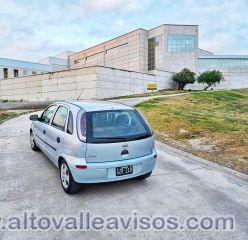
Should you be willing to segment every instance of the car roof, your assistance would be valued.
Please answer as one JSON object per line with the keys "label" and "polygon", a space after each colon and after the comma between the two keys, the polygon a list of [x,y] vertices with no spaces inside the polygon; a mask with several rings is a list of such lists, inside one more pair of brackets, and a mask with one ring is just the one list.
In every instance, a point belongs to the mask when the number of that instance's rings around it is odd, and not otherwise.
{"label": "car roof", "polygon": [[83,100],[81,101],[77,101],[67,102],[67,103],[75,105],[83,109],[87,112],[95,111],[114,110],[132,110],[133,108],[127,105],[122,104],[110,101],[92,100]]}

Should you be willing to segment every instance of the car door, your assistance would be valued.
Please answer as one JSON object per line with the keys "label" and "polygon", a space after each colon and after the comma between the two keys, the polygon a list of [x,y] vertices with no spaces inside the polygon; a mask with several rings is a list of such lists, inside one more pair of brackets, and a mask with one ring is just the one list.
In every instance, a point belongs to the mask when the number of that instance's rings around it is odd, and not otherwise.
{"label": "car door", "polygon": [[35,140],[38,145],[45,154],[47,151],[47,146],[46,141],[47,143],[46,134],[47,128],[49,125],[55,111],[57,107],[56,105],[51,105],[42,113],[40,119],[39,117],[38,121],[33,122],[33,129],[35,136]]}
{"label": "car door", "polygon": [[63,105],[59,105],[53,118],[50,125],[47,126],[46,136],[47,140],[47,150],[48,156],[53,162],[56,165],[62,149],[62,144],[63,140],[65,137],[65,132],[67,121],[69,111],[68,107]]}

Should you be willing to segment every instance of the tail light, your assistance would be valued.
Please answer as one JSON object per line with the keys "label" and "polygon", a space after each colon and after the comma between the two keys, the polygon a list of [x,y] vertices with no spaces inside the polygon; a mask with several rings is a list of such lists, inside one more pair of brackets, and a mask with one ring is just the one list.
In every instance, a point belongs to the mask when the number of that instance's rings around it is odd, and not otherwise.
{"label": "tail light", "polygon": [[87,166],[85,165],[76,165],[76,168],[81,169],[87,169]]}

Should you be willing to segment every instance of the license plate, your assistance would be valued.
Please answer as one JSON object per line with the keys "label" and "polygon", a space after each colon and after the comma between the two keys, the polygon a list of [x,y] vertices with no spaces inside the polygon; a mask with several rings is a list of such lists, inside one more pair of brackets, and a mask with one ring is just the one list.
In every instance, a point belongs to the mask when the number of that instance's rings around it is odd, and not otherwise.
{"label": "license plate", "polygon": [[133,172],[133,166],[131,165],[127,165],[129,166],[116,167],[116,176],[120,176],[130,174],[134,173]]}

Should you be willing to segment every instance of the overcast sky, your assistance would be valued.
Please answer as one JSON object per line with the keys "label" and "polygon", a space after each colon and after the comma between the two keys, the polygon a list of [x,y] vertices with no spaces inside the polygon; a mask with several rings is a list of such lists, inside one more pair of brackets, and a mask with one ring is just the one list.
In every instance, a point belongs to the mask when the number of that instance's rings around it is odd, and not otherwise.
{"label": "overcast sky", "polygon": [[147,29],[166,23],[183,24],[199,24],[199,47],[218,54],[248,54],[248,0],[139,0],[45,0],[0,0],[0,57],[36,61],[45,57],[54,55],[65,50],[79,51],[85,48],[128,32],[140,27]]}

